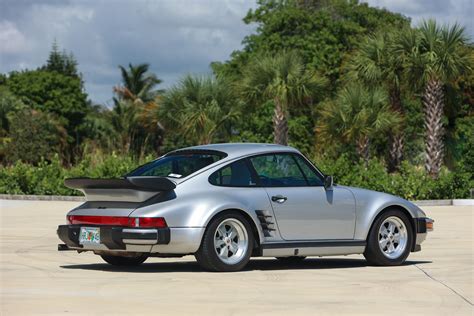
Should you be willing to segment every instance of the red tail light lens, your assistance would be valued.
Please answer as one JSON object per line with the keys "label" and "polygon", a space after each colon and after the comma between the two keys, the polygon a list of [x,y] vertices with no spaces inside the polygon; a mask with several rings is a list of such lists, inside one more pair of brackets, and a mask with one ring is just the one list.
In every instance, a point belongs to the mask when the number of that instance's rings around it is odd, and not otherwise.
{"label": "red tail light lens", "polygon": [[129,221],[128,222],[128,217],[108,216],[91,216],[75,215],[72,215],[68,216],[68,221],[72,224],[80,224],[103,225],[108,225],[127,226]]}
{"label": "red tail light lens", "polygon": [[78,224],[101,225],[121,226],[134,227],[144,227],[163,228],[168,226],[164,218],[160,217],[139,217],[131,218],[133,217],[115,216],[94,216],[74,215],[70,215],[66,217],[69,224]]}
{"label": "red tail light lens", "polygon": [[164,218],[160,217],[139,217],[135,218],[130,218],[130,226],[133,227],[145,227],[162,228],[167,227],[167,224]]}

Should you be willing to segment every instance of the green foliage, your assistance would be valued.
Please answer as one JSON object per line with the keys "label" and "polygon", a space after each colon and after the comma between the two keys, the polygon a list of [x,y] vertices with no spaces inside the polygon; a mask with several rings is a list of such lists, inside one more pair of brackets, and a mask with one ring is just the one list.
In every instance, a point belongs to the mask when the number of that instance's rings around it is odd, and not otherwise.
{"label": "green foliage", "polygon": [[290,112],[296,112],[298,107],[306,107],[323,98],[323,92],[327,82],[326,78],[322,77],[312,70],[307,69],[300,56],[294,51],[282,51],[273,56],[269,55],[258,56],[243,69],[243,77],[239,84],[240,93],[244,100],[252,104],[258,105],[272,100],[275,107],[273,118],[274,136],[274,142],[279,144],[288,145],[288,119]]}
{"label": "green foliage", "polygon": [[7,81],[7,86],[11,92],[20,97],[23,102],[35,109],[56,114],[66,118],[71,129],[83,119],[87,106],[86,95],[83,91],[81,80],[77,78],[68,77],[59,73],[40,70],[30,71],[15,72],[11,73]]}
{"label": "green foliage", "polygon": [[59,50],[58,43],[54,42],[46,64],[43,69],[50,72],[56,72],[66,76],[78,78],[80,77],[77,68],[78,63],[72,53],[66,53],[65,51],[61,52]]}
{"label": "green foliage", "polygon": [[183,78],[180,82],[169,90],[163,97],[160,112],[165,127],[170,133],[175,133],[176,137],[183,138],[184,142],[188,144],[206,144],[218,141],[229,136],[232,124],[239,115],[238,108],[238,102],[232,86],[226,81],[219,78],[205,77],[199,77],[188,75]]}
{"label": "green foliage", "polygon": [[339,69],[344,59],[345,54],[355,48],[361,37],[378,30],[398,29],[409,24],[408,19],[400,15],[388,11],[370,7],[365,3],[341,0],[331,1],[298,1],[258,0],[258,7],[254,10],[250,10],[243,21],[248,24],[257,24],[256,34],[249,35],[244,40],[244,50],[233,53],[230,61],[225,64],[214,64],[213,68],[218,74],[234,75],[240,73],[243,64],[245,64],[255,56],[264,53],[292,49],[297,50],[302,56],[304,61],[310,68],[321,71],[323,75],[335,81],[339,76]]}
{"label": "green foliage", "polygon": [[[120,67],[121,83],[114,87],[114,106],[109,108],[88,101],[77,62],[72,53],[61,52],[55,42],[45,64],[37,69],[0,75],[0,192],[31,194],[79,194],[64,187],[63,178],[76,176],[117,177],[132,169],[151,153],[155,155],[182,147],[213,142],[253,142],[290,144],[309,156],[325,156],[319,164],[324,171],[334,174],[339,183],[383,191],[411,199],[468,197],[468,189],[474,187],[474,123],[473,119],[474,89],[474,50],[461,26],[440,26],[431,20],[416,28],[410,27],[409,18],[354,0],[258,0],[256,8],[248,12],[243,22],[256,25],[256,31],[243,40],[243,49],[232,54],[226,63],[212,63],[213,77],[186,76],[166,92],[156,88],[162,82],[145,63]],[[427,81],[434,78],[439,81],[444,95],[437,104],[445,104],[443,117],[435,120],[446,132],[438,149],[447,156],[437,181],[428,176],[421,166],[426,156],[423,136],[426,132],[421,95]],[[391,168],[392,153],[403,153],[404,163]],[[386,164],[396,173],[387,173]],[[396,137],[404,142],[392,142]]]}
{"label": "green foliage", "polygon": [[398,114],[389,109],[386,93],[379,88],[368,90],[359,85],[350,85],[343,89],[339,94],[335,101],[326,103],[322,105],[319,112],[320,116],[316,130],[318,134],[318,138],[322,144],[330,145],[332,143],[339,142],[347,144],[356,144],[358,153],[361,158],[368,159],[369,144],[371,139],[381,134],[386,134],[388,131],[397,129],[401,119]]}
{"label": "green foliage", "polygon": [[48,160],[55,154],[60,152],[65,148],[67,134],[62,123],[57,117],[52,114],[29,109],[9,113],[8,119],[10,124],[9,131],[10,142],[6,146],[6,160],[10,162],[14,162],[18,160],[34,164],[39,162],[43,157]]}
{"label": "green foliage", "polygon": [[[387,173],[384,164],[378,159],[371,159],[367,167],[361,163],[356,163],[345,154],[336,159],[315,159],[316,163],[324,173],[334,175],[336,183],[343,185],[355,186],[394,194],[411,200],[416,199],[441,199],[464,198],[469,197],[469,187],[473,184],[468,172],[450,172],[446,169],[442,170],[439,179],[435,180],[428,176],[425,171],[406,162],[402,163],[400,172],[392,174]],[[63,168],[57,155],[49,161],[42,160],[35,166],[21,162],[0,169],[0,192],[7,194],[69,195],[82,195],[77,191],[66,188],[63,184],[64,178],[86,176],[96,178],[112,178],[122,176],[135,168],[145,160],[139,161],[134,158],[113,154],[108,156],[92,156],[71,168]],[[150,160],[151,156],[144,159]]]}
{"label": "green foliage", "polygon": [[473,62],[472,50],[467,49],[468,39],[465,29],[457,24],[450,26],[441,26],[434,20],[427,20],[421,24],[415,44],[408,53],[407,64],[406,70],[411,79],[411,82],[424,84],[428,81],[433,79],[440,80],[445,83],[458,79],[462,74],[472,72]]}
{"label": "green foliage", "polygon": [[327,83],[325,78],[320,76],[314,71],[306,69],[305,65],[301,57],[294,51],[282,51],[273,56],[269,55],[256,56],[248,66],[243,69],[243,79],[240,84],[240,89],[245,100],[258,104],[272,100],[282,105],[283,110],[286,112],[295,107],[310,103],[314,101],[322,99],[324,89]]}
{"label": "green foliage", "polygon": [[136,101],[146,103],[154,100],[160,91],[155,90],[156,86],[162,82],[155,74],[149,72],[149,64],[144,63],[136,65],[129,64],[128,70],[122,66],[118,66],[121,72],[122,82],[122,86],[115,87],[115,91],[121,99]]}
{"label": "green foliage", "polygon": [[[26,194],[49,195],[82,195],[79,191],[66,188],[63,183],[64,179],[72,177],[82,177],[86,176],[96,178],[114,178],[122,176],[136,167],[144,161],[138,161],[130,157],[113,154],[106,156],[91,156],[71,168],[64,168],[61,163],[57,154],[50,161],[42,160],[35,166],[19,161],[12,165],[0,169],[0,192],[8,194]],[[150,160],[151,156],[145,159]]]}
{"label": "green foliage", "polygon": [[0,137],[8,133],[10,124],[8,118],[8,114],[25,108],[25,106],[19,99],[19,98],[14,95],[4,86],[0,86]]}
{"label": "green foliage", "polygon": [[388,173],[383,162],[377,159],[371,159],[366,168],[365,164],[360,163],[356,163],[346,155],[342,155],[337,159],[327,159],[316,160],[317,164],[324,173],[334,175],[336,183],[351,186],[364,188],[392,194],[411,200],[469,198],[469,189],[474,183],[470,181],[468,172],[451,172],[445,169],[441,173],[438,179],[433,179],[421,168],[414,166],[407,162],[403,162],[399,172],[395,173]]}

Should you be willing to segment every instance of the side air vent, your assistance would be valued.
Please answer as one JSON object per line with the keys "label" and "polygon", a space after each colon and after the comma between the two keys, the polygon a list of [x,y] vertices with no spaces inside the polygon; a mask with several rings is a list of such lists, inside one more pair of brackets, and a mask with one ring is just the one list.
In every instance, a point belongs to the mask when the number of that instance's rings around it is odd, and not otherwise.
{"label": "side air vent", "polygon": [[272,237],[274,236],[275,226],[273,219],[273,217],[270,213],[269,211],[261,210],[257,210],[255,211],[260,223],[265,237]]}

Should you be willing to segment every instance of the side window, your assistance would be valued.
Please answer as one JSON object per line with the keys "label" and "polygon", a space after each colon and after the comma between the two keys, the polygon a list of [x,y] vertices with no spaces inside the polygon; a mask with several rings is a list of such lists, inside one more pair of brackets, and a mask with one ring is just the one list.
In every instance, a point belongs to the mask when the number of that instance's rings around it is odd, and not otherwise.
{"label": "side window", "polygon": [[269,187],[296,186],[306,186],[308,185],[306,180],[300,169],[290,154],[272,154],[270,155],[264,155],[251,158],[250,160],[257,173],[261,185]]}
{"label": "side window", "polygon": [[298,155],[293,155],[301,169],[307,180],[310,186],[323,186],[324,182],[320,175],[315,172],[310,166],[307,161],[300,156]]}
{"label": "side window", "polygon": [[245,160],[240,160],[229,165],[213,173],[209,178],[209,182],[214,185],[235,187],[239,187],[256,186],[256,184],[253,180],[249,169]]}

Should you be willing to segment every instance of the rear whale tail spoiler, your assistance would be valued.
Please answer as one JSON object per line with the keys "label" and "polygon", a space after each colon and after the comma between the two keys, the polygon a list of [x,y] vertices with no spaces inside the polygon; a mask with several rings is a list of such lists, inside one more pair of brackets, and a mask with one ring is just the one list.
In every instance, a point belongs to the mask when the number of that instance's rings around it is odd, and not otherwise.
{"label": "rear whale tail spoiler", "polygon": [[155,192],[160,191],[170,191],[176,189],[176,184],[172,181],[164,177],[144,176],[137,176],[135,177],[130,177],[114,179],[96,179],[84,177],[85,178],[70,178],[64,180],[64,185],[69,188],[81,190],[92,189],[124,189]]}

